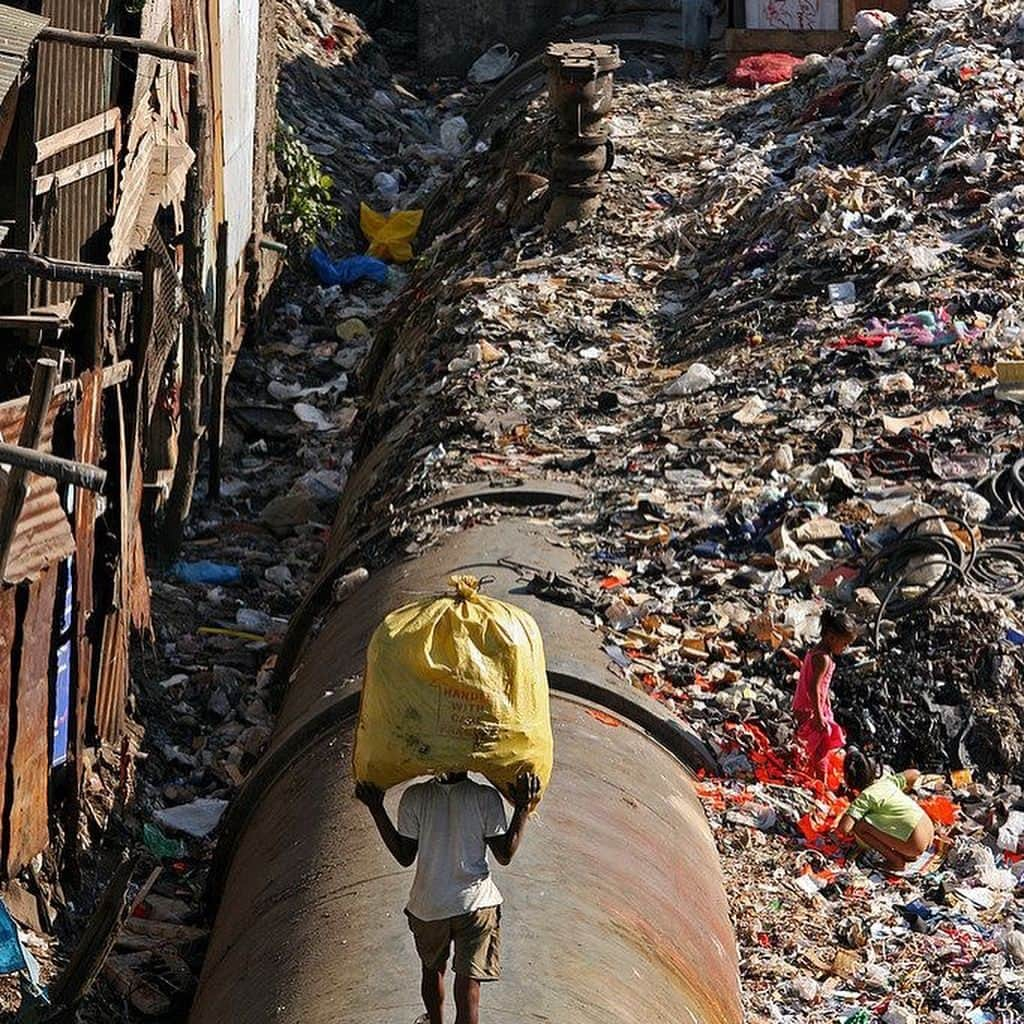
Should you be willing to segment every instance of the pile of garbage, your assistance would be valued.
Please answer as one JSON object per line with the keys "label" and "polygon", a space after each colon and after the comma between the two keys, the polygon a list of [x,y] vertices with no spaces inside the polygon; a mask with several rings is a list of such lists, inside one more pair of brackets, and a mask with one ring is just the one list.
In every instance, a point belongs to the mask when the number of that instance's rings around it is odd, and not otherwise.
{"label": "pile of garbage", "polygon": [[280,75],[278,104],[282,121],[294,130],[331,179],[333,200],[343,213],[335,229],[321,231],[336,257],[364,251],[357,218],[361,202],[381,211],[420,209],[471,145],[466,113],[483,86],[454,81],[449,91],[441,85],[425,86],[412,75],[394,74],[383,49],[372,39],[359,19],[329,0],[281,0],[278,5]]}
{"label": "pile of garbage", "polygon": [[[219,813],[251,769],[272,727],[274,651],[287,619],[318,566],[331,520],[376,527],[359,552],[367,570],[428,547],[442,534],[497,516],[487,503],[423,508],[458,484],[553,479],[577,483],[588,500],[527,510],[583,559],[577,577],[544,581],[544,590],[591,620],[614,673],[686,719],[716,755],[721,771],[700,781],[733,896],[751,1019],[912,1023],[915,1019],[989,1024],[1018,1011],[1024,981],[1019,772],[1024,764],[1022,684],[1024,436],[1016,406],[996,386],[997,364],[1020,357],[1017,213],[1022,184],[1018,13],[1005,1],[930,0],[909,16],[800,69],[794,81],[757,93],[691,86],[670,77],[663,54],[635,52],[617,82],[609,126],[618,154],[600,214],[551,236],[542,228],[552,120],[542,100],[520,101],[489,146],[475,145],[459,120],[483,85],[459,83],[449,97],[393,76],[358,21],[324,0],[285,0],[281,110],[325,167],[348,216],[331,236],[330,257],[365,254],[357,210],[423,211],[411,270],[345,284],[313,279],[289,290],[259,345],[243,351],[233,378],[222,501],[200,509],[178,563],[154,582],[158,654],[136,663],[136,693],[147,729],[141,748],[110,752],[106,787],[90,797],[96,839],[143,844],[172,871],[156,895],[195,908]],[[793,669],[786,656],[813,645],[826,604],[848,607],[864,626],[834,681],[835,712],[855,740],[892,765],[936,773],[931,792],[956,834],[954,851],[921,875],[896,881],[860,864],[831,837],[837,798],[791,768]],[[92,1010],[108,1018],[141,987],[125,960],[127,988],[102,989]],[[150,902],[150,910],[195,928],[197,915]],[[134,803],[120,783],[133,756],[140,766]],[[146,968],[165,997],[169,969]]]}
{"label": "pile of garbage", "polygon": [[[383,525],[359,553],[369,570],[498,513],[483,502],[454,511],[417,508],[459,484],[553,478],[578,483],[590,499],[558,509],[530,510],[584,558],[585,571],[540,588],[592,619],[614,672],[685,718],[718,756],[722,773],[702,782],[736,900],[749,1010],[754,1018],[945,1020],[965,1015],[981,1024],[1011,1012],[1020,989],[1020,843],[1013,844],[1022,760],[1020,542],[1013,471],[1024,450],[1018,410],[996,387],[997,363],[1017,356],[1019,287],[984,204],[968,211],[921,199],[928,126],[982,123],[971,113],[983,99],[1000,130],[960,144],[994,149],[1008,177],[984,179],[1001,196],[1017,172],[1015,70],[992,41],[1016,32],[1003,5],[989,3],[984,18],[969,4],[882,34],[883,44],[852,43],[817,86],[803,78],[761,94],[690,87],[666,77],[657,54],[635,81],[618,80],[610,127],[619,154],[601,212],[592,221],[549,236],[541,226],[551,120],[542,101],[522,104],[492,148],[455,167],[441,203],[428,204],[411,284],[375,324],[373,344],[360,372],[369,400],[340,522]],[[942,778],[934,791],[962,846],[920,878],[895,881],[858,864],[831,838],[834,798],[791,773],[762,780],[753,754],[791,761],[793,671],[784,651],[802,653],[816,641],[820,611],[828,604],[848,607],[863,625],[862,637],[840,662],[833,703],[854,739],[896,768],[915,765]],[[863,154],[841,176],[829,149],[870,115],[852,106],[793,127],[817,91],[847,85],[850,102],[900,70],[900,57],[925,69],[886,156],[884,171]],[[979,73],[945,83],[934,66],[952,39]],[[799,182],[829,178],[819,205],[797,202]],[[942,251],[924,273],[914,224]]]}
{"label": "pile of garbage", "polygon": [[[1024,1001],[1024,930],[1020,896],[1024,861],[1001,850],[988,820],[992,794],[973,781],[955,795],[970,810],[956,819],[957,840],[950,854],[911,879],[888,877],[830,850],[822,839],[808,844],[795,825],[800,809],[791,807],[794,790],[773,785],[703,784],[704,802],[716,833],[742,956],[744,996],[752,1019],[897,1024],[920,1021],[995,1024],[1016,1018]],[[788,832],[801,838],[782,838]]]}
{"label": "pile of garbage", "polygon": [[[1019,5],[1004,0],[976,5],[965,0],[916,3],[905,21],[864,13],[861,38],[827,57],[816,55],[798,66],[794,83],[748,101],[725,121],[710,149],[686,155],[714,174],[678,203],[666,227],[680,240],[676,276],[687,282],[676,340],[679,352],[693,356],[755,335],[784,343],[792,330],[856,337],[902,315],[941,305],[954,315],[1004,316],[1015,327],[1004,287],[1012,277],[1024,240],[1020,107],[1024,87],[1019,68],[1024,32]],[[912,343],[946,346],[954,339],[947,333]]]}

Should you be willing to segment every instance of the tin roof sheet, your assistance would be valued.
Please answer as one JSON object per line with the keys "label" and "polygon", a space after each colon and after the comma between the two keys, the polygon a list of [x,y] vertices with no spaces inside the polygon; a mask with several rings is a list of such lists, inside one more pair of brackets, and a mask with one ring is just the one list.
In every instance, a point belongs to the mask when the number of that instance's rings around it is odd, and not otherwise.
{"label": "tin roof sheet", "polygon": [[26,61],[29,50],[40,32],[49,22],[49,18],[43,17],[0,4],[0,102],[4,99],[13,85],[17,83],[21,69]]}
{"label": "tin roof sheet", "polygon": [[[3,581],[9,583],[35,579],[47,568],[73,553],[75,544],[68,516],[61,504],[56,481],[52,478],[29,473],[28,478],[29,490],[16,529]],[[0,435],[9,442],[17,443],[26,411],[7,403],[0,406]],[[45,420],[40,450],[52,452],[54,421],[68,399],[61,394],[52,402]]]}

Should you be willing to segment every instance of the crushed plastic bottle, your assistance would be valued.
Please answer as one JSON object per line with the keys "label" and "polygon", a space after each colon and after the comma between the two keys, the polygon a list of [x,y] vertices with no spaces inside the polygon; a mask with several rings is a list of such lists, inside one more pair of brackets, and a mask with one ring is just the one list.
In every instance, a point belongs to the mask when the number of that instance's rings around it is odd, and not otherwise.
{"label": "crushed plastic bottle", "polygon": [[504,76],[515,67],[519,59],[519,53],[510,53],[507,45],[500,43],[494,45],[478,58],[470,68],[467,75],[468,79],[475,84],[484,84],[496,81]]}
{"label": "crushed plastic bottle", "polygon": [[387,172],[378,172],[373,179],[373,184],[378,194],[384,199],[392,202],[397,198],[401,191],[401,184],[395,176]]}
{"label": "crushed plastic bottle", "polygon": [[818,1001],[820,994],[820,987],[817,981],[807,976],[799,976],[792,979],[791,984],[794,992],[803,1002],[812,1003]]}
{"label": "crushed plastic bottle", "polygon": [[685,373],[671,382],[664,392],[665,397],[678,397],[698,393],[712,386],[718,380],[715,371],[703,363],[695,362],[689,367]]}
{"label": "crushed plastic bottle", "polygon": [[469,140],[469,126],[467,120],[460,115],[446,119],[440,126],[440,138],[442,147],[450,153],[457,155],[463,152]]}

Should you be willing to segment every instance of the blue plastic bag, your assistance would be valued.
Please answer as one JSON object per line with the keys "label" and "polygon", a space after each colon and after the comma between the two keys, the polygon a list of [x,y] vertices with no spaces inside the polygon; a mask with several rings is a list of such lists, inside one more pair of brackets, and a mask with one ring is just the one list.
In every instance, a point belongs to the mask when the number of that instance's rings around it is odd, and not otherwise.
{"label": "blue plastic bag", "polygon": [[0,974],[7,974],[16,973],[27,968],[27,963],[16,926],[5,905],[0,901]]}
{"label": "blue plastic bag", "polygon": [[310,253],[309,259],[321,283],[328,286],[353,284],[365,277],[380,283],[387,283],[389,272],[387,264],[378,259],[367,256],[353,256],[338,260],[332,260],[322,249],[314,248]]}
{"label": "blue plastic bag", "polygon": [[172,572],[177,579],[188,583],[214,585],[236,583],[241,580],[241,569],[236,566],[208,561],[201,561],[193,563],[178,562],[172,568]]}

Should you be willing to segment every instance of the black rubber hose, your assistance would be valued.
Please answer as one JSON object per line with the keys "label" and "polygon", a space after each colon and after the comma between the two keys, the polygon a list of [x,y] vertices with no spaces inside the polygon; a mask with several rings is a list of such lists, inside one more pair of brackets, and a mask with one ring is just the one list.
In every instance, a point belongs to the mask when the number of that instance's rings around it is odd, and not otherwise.
{"label": "black rubber hose", "polygon": [[[994,543],[983,548],[979,551],[969,576],[971,582],[990,592],[1013,598],[1024,597],[1024,545],[1008,543]],[[1008,567],[1011,572],[1000,571],[999,565]]]}
{"label": "black rubber hose", "polygon": [[[862,583],[890,583],[875,618],[874,635],[876,647],[881,647],[881,624],[886,612],[898,617],[933,603],[967,578],[975,564],[978,551],[973,532],[962,518],[946,514],[936,514],[916,520],[901,531],[898,536],[868,560],[859,577]],[[928,567],[937,565],[943,567],[940,575],[921,592],[914,596],[903,599],[897,597],[906,586],[908,577]],[[956,536],[946,533],[921,533],[922,526],[935,521],[955,524],[970,541],[966,551]]]}

